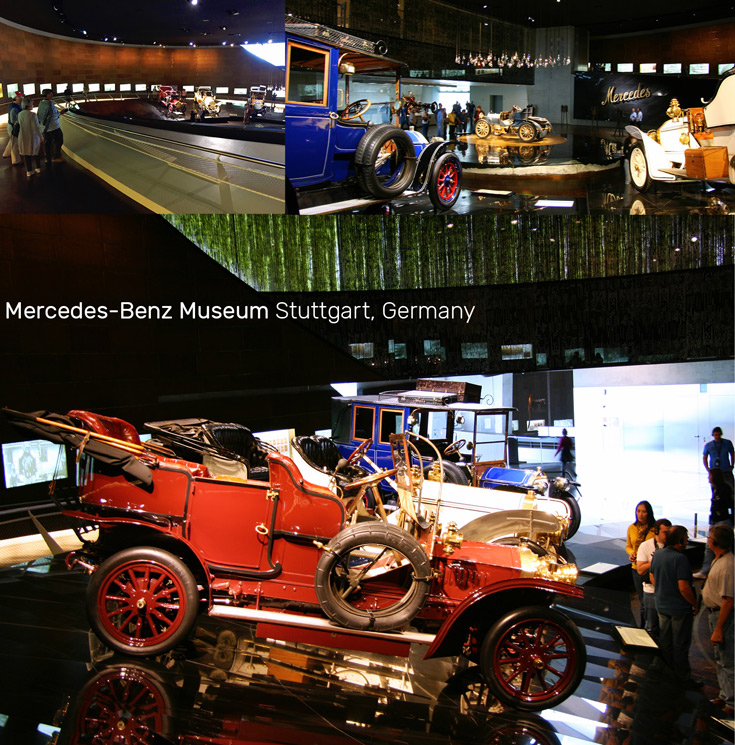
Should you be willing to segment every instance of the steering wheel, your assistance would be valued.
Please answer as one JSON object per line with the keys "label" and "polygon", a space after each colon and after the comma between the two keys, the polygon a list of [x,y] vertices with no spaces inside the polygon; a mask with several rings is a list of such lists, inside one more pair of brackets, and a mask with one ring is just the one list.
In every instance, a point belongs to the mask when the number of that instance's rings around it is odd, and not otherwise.
{"label": "steering wheel", "polygon": [[466,439],[461,439],[456,441],[449,445],[444,449],[443,454],[448,456],[456,453],[466,445]]}
{"label": "steering wheel", "polygon": [[389,477],[395,475],[397,469],[394,468],[389,470],[383,470],[369,475],[360,479],[344,484],[342,488],[346,490],[360,489],[375,485],[384,479]]}
{"label": "steering wheel", "polygon": [[363,457],[365,453],[374,441],[370,438],[362,442],[350,455],[347,459],[347,464],[352,465],[356,463]]}
{"label": "steering wheel", "polygon": [[348,105],[340,114],[340,118],[347,121],[357,118],[361,118],[371,107],[371,101],[367,99],[360,99]]}

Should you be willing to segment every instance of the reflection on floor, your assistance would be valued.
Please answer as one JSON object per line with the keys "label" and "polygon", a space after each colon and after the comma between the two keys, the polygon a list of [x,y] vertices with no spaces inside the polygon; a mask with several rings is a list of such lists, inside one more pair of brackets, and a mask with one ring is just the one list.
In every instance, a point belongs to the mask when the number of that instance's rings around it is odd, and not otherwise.
{"label": "reflection on floor", "polygon": [[[0,213],[49,214],[71,213],[86,214],[150,213],[148,209],[124,194],[75,161],[67,152],[61,162],[47,164],[42,157],[41,172],[28,177],[23,162],[13,167],[9,157],[0,161]],[[134,100],[103,101],[87,104],[81,102],[81,107],[95,108],[109,115],[132,113],[151,119],[167,119],[161,107],[153,102]],[[228,115],[242,116],[242,108],[226,104],[221,108],[222,127],[242,127],[241,119],[231,122],[224,121]],[[272,127],[282,130],[282,121],[263,117],[253,120],[247,129],[268,129]],[[7,130],[4,124],[0,128],[0,149],[4,150],[8,140]],[[67,117],[61,117],[62,132],[67,127],[67,140],[71,139],[72,123],[67,121]],[[178,122],[189,122],[182,117]],[[282,193],[282,185],[277,194]]]}
{"label": "reflection on floor", "polygon": [[[49,213],[96,213],[107,214],[130,213],[146,213],[150,212],[112,187],[66,157],[63,163],[42,164],[40,173],[27,178],[24,164],[12,166],[9,157],[0,161],[0,213],[44,214]],[[7,134],[4,127],[0,127],[0,148],[4,149],[7,142]]]}
{"label": "reflection on floor", "polygon": [[[463,135],[449,146],[460,159],[463,169],[462,190],[459,199],[449,214],[474,214],[482,212],[535,212],[576,215],[591,214],[732,214],[735,210],[735,187],[716,189],[701,182],[654,183],[646,194],[638,192],[626,179],[623,154],[624,135],[614,135],[614,129],[573,125],[560,128],[556,127],[552,138],[536,143],[523,143],[515,137],[490,138],[482,140],[473,135]],[[374,202],[345,210],[357,213],[374,212],[392,214],[430,213],[434,211],[428,196],[423,194],[381,203]],[[333,195],[333,201],[340,201],[356,195],[346,193]],[[307,200],[302,206],[312,206]]]}
{"label": "reflection on floor", "polygon": [[[504,710],[490,695],[472,665],[455,659],[423,661],[417,648],[407,660],[374,655],[360,655],[254,638],[254,626],[203,617],[189,643],[172,654],[152,660],[116,656],[104,649],[88,630],[84,610],[85,576],[65,571],[63,560],[46,558],[0,571],[0,636],[3,642],[0,654],[0,743],[4,745],[47,744],[56,731],[59,743],[219,743],[305,743],[327,745],[342,743],[413,743],[577,745],[583,743],[702,743],[730,743],[733,731],[713,717],[706,687],[702,692],[681,691],[654,652],[622,648],[613,626],[630,617],[629,594],[589,580],[586,600],[565,610],[572,614],[586,639],[588,659],[585,675],[575,695],[541,715]],[[712,675],[700,650],[693,649],[692,662],[700,679]],[[707,639],[697,627],[695,647]]]}

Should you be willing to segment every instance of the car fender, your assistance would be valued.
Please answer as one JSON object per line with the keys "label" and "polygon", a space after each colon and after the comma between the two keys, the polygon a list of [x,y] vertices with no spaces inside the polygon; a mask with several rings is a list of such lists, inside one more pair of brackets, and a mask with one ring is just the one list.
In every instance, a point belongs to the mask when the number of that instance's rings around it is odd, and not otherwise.
{"label": "car fender", "polygon": [[424,137],[422,133],[418,131],[408,129],[410,130],[405,130],[412,142],[413,142],[416,156],[419,157],[423,151],[429,144],[428,140]]}
{"label": "car fender", "polygon": [[671,159],[666,150],[656,141],[637,127],[630,125],[625,128],[626,132],[642,142],[644,148],[650,176],[654,180],[673,181],[677,178],[674,175],[660,171],[661,169],[670,167]]}
{"label": "car fender", "polygon": [[[182,559],[196,575],[206,579],[203,589],[208,607],[212,606],[212,576],[199,550],[184,536],[173,533],[171,523],[167,520],[159,524],[117,516],[108,518],[97,516],[93,519],[100,529],[99,545],[104,549],[99,553],[100,563],[106,557],[126,548],[138,545],[149,545],[166,550]],[[73,554],[98,553],[96,543],[89,543],[87,547],[70,554],[66,564],[70,569],[75,562]],[[84,512],[64,511],[67,516],[90,522],[90,515]],[[92,568],[83,567],[90,573],[97,570],[98,564]]]}
{"label": "car fender", "polygon": [[[473,620],[479,615],[484,623],[490,624],[506,610],[506,605],[515,608],[525,605],[552,604],[555,594],[573,598],[584,598],[584,590],[580,587],[560,582],[538,578],[517,577],[498,582],[477,591],[466,597],[451,613],[442,624],[434,640],[425,654],[424,659],[458,654],[466,638],[467,630]],[[504,603],[504,599],[512,600],[509,604]]]}
{"label": "car fender", "polygon": [[413,191],[420,191],[426,188],[433,164],[440,155],[447,151],[448,145],[445,140],[428,142],[420,135],[426,144],[417,153],[418,160],[416,172],[411,188]]}
{"label": "car fender", "polygon": [[735,126],[735,73],[729,69],[719,84],[718,89],[713,99],[704,106],[705,119],[708,127],[713,128],[725,126]]}

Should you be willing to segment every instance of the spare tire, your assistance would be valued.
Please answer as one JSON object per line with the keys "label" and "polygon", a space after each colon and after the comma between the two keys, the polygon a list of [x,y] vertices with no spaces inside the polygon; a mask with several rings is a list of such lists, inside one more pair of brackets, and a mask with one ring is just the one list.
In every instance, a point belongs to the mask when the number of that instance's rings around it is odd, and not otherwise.
{"label": "spare tire", "polygon": [[390,198],[400,195],[410,186],[416,172],[417,162],[414,145],[409,136],[401,129],[389,124],[368,128],[358,145],[355,154],[355,164],[358,181],[363,189],[378,198]]}
{"label": "spare tire", "polygon": [[420,611],[428,597],[432,572],[429,558],[420,543],[409,533],[395,526],[376,521],[349,526],[336,535],[325,548],[319,560],[315,574],[315,591],[323,611],[331,619],[342,626],[353,629],[384,631],[399,628],[410,622]]}
{"label": "spare tire", "polygon": [[[465,471],[459,466],[452,462],[443,460],[444,482],[454,484],[466,486],[469,485],[469,480]],[[429,464],[424,467],[424,477],[427,477],[432,468],[432,464]]]}

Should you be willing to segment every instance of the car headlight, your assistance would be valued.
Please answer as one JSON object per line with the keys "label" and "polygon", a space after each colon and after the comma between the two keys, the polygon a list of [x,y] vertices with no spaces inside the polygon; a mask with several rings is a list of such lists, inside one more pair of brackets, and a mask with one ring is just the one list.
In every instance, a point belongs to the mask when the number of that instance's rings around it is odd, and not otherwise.
{"label": "car headlight", "polygon": [[575,585],[578,577],[578,569],[575,564],[567,563],[559,563],[556,557],[551,553],[540,557],[533,553],[529,548],[521,546],[521,570],[524,575],[544,579]]}

